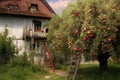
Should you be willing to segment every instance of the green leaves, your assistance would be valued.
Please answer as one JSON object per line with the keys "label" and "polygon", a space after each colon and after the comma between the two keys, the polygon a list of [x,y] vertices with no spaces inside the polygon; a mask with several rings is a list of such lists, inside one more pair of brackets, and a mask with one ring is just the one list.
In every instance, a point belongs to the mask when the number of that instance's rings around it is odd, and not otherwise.
{"label": "green leaves", "polygon": [[[58,44],[59,42],[60,47],[58,47],[59,53],[63,53],[66,54],[70,52],[71,53],[73,53],[73,48],[76,47],[82,47],[87,50],[84,52],[86,53],[90,53],[97,52],[98,48],[98,43],[99,45],[100,41],[103,41],[103,45],[102,46],[103,50],[108,51],[114,53],[114,50],[112,44],[116,39],[116,35],[118,32],[118,26],[120,29],[120,19],[119,15],[120,15],[118,12],[120,12],[120,7],[117,2],[119,2],[119,0],[109,0],[111,1],[105,0],[77,0],[76,3],[70,4],[64,11],[62,15],[63,16],[53,16],[53,18],[50,22],[50,31],[48,34],[48,41],[54,42],[55,40]],[[59,33],[62,37],[61,39],[56,39],[56,37]]]}
{"label": "green leaves", "polygon": [[0,64],[5,64],[11,61],[15,54],[16,50],[15,46],[12,41],[12,38],[8,36],[8,31],[6,27],[5,27],[4,31],[1,33],[0,34]]}

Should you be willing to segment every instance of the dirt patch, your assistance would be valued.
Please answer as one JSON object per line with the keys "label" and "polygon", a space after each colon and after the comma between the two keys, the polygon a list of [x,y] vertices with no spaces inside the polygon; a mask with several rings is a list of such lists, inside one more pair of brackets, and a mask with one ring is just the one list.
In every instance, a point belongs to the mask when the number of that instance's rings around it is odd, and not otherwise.
{"label": "dirt patch", "polygon": [[65,77],[67,74],[67,72],[66,71],[58,70],[54,70],[54,73],[52,69],[48,68],[47,67],[47,71],[53,74],[55,74],[59,76]]}
{"label": "dirt patch", "polygon": [[50,76],[44,76],[44,78],[48,79],[52,77]]}

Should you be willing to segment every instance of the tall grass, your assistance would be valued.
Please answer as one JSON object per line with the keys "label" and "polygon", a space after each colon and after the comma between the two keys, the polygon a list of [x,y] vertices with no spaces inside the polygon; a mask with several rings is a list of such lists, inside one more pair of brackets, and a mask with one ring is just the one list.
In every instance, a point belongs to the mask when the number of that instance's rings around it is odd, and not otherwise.
{"label": "tall grass", "polygon": [[41,74],[46,74],[47,73],[43,68],[39,66],[33,65],[29,64],[31,65],[21,66],[23,65],[17,65],[13,66],[12,64],[8,64],[4,65],[1,65],[0,68],[0,80],[26,80],[26,77],[30,75],[32,76],[35,72],[36,73],[43,75]]}

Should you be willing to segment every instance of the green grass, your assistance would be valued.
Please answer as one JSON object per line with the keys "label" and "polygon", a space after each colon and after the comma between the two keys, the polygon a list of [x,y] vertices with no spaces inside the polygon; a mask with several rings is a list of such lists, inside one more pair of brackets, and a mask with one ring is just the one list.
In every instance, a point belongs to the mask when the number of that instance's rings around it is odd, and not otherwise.
{"label": "green grass", "polygon": [[[30,76],[27,76],[26,80],[65,80],[65,78],[57,75],[48,73],[49,74],[43,75],[41,75],[37,73],[33,74],[32,76],[28,75]],[[45,76],[50,76],[50,78],[45,78]]]}
{"label": "green grass", "polygon": [[31,75],[32,76],[34,74],[38,74],[43,75],[48,73],[44,70],[42,70],[44,69],[39,66],[31,65],[22,66],[20,65],[14,65],[16,66],[9,64],[5,65],[1,65],[0,68],[0,80],[29,80],[27,79],[26,78],[26,77]]}
{"label": "green grass", "polygon": [[[58,76],[58,75],[47,72],[44,68],[39,66],[33,65],[29,64],[31,65],[23,65],[19,64],[15,65],[11,64],[7,64],[5,65],[0,65],[0,80],[64,80],[64,77]],[[47,79],[45,76],[49,76],[51,77]]]}
{"label": "green grass", "polygon": [[[33,65],[22,66],[18,65],[20,66],[15,66],[8,64],[7,65],[1,66],[0,67],[0,80],[65,80],[65,77],[62,77],[57,75],[53,73],[50,73],[44,70],[42,67]],[[99,73],[98,69],[98,65],[96,64],[84,64],[80,65],[80,67],[78,71],[77,79],[75,80],[120,80],[120,64],[113,64],[109,65],[108,71],[103,74]],[[49,76],[49,78],[44,77],[46,76]],[[65,69],[66,71],[66,67],[65,65]]]}
{"label": "green grass", "polygon": [[81,65],[78,72],[79,75],[77,76],[77,80],[120,80],[120,64],[115,64],[109,65],[108,71],[107,71],[104,73],[103,74],[99,73],[98,69],[98,65],[94,64],[83,64],[85,65]]}

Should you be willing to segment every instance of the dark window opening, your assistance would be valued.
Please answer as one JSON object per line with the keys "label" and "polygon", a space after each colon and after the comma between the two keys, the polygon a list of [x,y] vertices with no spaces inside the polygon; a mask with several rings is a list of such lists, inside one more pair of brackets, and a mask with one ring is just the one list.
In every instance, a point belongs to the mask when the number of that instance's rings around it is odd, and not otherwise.
{"label": "dark window opening", "polygon": [[0,1],[4,1],[2,0],[0,0]]}
{"label": "dark window opening", "polygon": [[34,42],[33,47],[34,50],[36,46],[36,45]]}
{"label": "dark window opening", "polygon": [[39,46],[41,45],[37,44],[37,48],[39,48]]}
{"label": "dark window opening", "polygon": [[18,10],[18,5],[10,5],[7,7],[11,10]]}
{"label": "dark window opening", "polygon": [[30,8],[30,12],[37,12],[38,10],[38,4],[31,4]]}
{"label": "dark window opening", "polygon": [[45,32],[48,33],[49,29],[47,28],[46,27]]}
{"label": "dark window opening", "polygon": [[39,21],[33,20],[34,30],[36,31],[41,30],[41,21]]}

